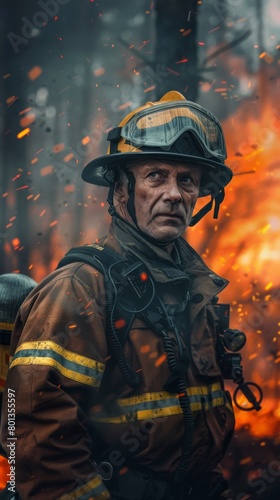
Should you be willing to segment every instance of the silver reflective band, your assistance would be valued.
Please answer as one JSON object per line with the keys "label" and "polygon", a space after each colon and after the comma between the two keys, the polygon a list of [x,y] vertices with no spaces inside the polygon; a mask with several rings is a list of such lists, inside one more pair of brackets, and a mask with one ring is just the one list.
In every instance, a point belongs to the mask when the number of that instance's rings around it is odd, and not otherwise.
{"label": "silver reflective band", "polygon": [[171,146],[186,132],[191,133],[199,143],[206,157],[214,157],[223,162],[227,156],[224,138],[220,123],[214,115],[197,104],[187,101],[185,103],[180,101],[175,103],[166,103],[145,109],[135,114],[122,129],[121,136],[134,146],[140,148],[144,146],[153,147],[160,147],[165,151],[169,151]]}

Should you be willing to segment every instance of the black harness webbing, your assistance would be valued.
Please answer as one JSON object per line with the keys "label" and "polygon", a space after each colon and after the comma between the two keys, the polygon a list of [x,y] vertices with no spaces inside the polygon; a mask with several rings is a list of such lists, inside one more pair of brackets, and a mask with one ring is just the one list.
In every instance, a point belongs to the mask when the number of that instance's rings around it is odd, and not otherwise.
{"label": "black harness webbing", "polygon": [[[109,249],[96,244],[86,245],[72,248],[60,261],[57,267],[57,269],[62,267],[68,264],[76,262],[84,262],[89,264],[95,267],[100,268],[100,261],[104,266],[107,270],[113,263],[120,262],[126,263],[128,261],[115,252]],[[103,269],[101,272],[103,273]]]}
{"label": "black harness webbing", "polygon": [[106,366],[105,375],[106,377],[116,362],[126,382],[132,387],[136,387],[140,382],[140,377],[128,364],[125,359],[123,349],[127,336],[134,318],[134,313],[119,307],[119,301],[117,301],[118,291],[111,277],[111,271],[115,266],[120,266],[120,270],[115,273],[114,278],[118,283],[118,287],[120,291],[125,290],[124,282],[126,281],[120,271],[131,266],[128,260],[125,259],[115,252],[101,246],[93,244],[72,248],[58,264],[57,269],[72,263],[82,262],[91,265],[103,274],[105,287],[108,313],[108,321],[106,331],[106,338],[109,352],[111,356]]}
{"label": "black harness webbing", "polygon": [[[131,263],[120,255],[109,249],[96,244],[72,248],[58,263],[57,269],[69,264],[72,263],[82,262],[90,265],[94,267],[103,274],[104,278],[107,298],[109,303],[115,300],[115,294],[117,294],[117,289],[113,289],[109,273],[110,269],[115,265],[120,265],[120,270],[129,269],[131,265]],[[119,301],[117,301],[115,305],[114,316],[114,322],[117,326],[118,338],[119,342],[122,347],[125,343],[131,324],[135,316],[133,312],[127,310],[119,307]],[[117,277],[121,286],[118,291],[120,295],[125,288],[124,283],[126,279],[119,271]]]}

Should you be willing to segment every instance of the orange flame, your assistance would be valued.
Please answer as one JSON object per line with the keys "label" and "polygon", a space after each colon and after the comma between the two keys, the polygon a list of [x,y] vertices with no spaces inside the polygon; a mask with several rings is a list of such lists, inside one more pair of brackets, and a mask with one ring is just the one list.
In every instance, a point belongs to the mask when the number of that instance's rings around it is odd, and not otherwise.
{"label": "orange flame", "polygon": [[280,212],[278,203],[280,183],[279,147],[280,113],[275,106],[276,98],[273,94],[273,90],[262,88],[260,83],[260,104],[252,109],[250,102],[245,103],[223,123],[229,154],[227,163],[236,175],[249,171],[254,173],[234,176],[226,191],[226,197],[222,207],[218,222],[212,222],[210,217],[204,219],[198,228],[189,228],[187,238],[203,257],[209,267],[228,279],[231,283],[221,295],[220,302],[229,302],[231,306],[231,328],[238,328],[247,334],[247,342],[242,352],[242,363],[245,380],[254,381],[262,387],[264,394],[261,411],[244,412],[237,410],[237,430],[246,425],[251,434],[266,437],[275,435],[280,424],[279,392],[280,388],[279,365],[280,334],[279,327],[280,276],[277,271],[280,260]]}

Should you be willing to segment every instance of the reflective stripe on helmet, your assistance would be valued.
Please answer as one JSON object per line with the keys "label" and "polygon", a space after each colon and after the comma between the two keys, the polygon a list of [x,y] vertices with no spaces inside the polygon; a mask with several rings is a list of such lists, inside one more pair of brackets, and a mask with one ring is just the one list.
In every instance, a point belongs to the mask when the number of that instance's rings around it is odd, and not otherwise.
{"label": "reflective stripe on helmet", "polygon": [[[209,158],[213,157],[222,163],[226,157],[226,151],[224,139],[220,123],[213,115],[194,103],[187,101],[183,102],[177,103],[164,103],[154,107],[142,110],[135,114],[121,129],[120,134],[125,141],[125,144],[129,144],[141,150],[143,146],[148,147],[160,147],[164,151],[172,151],[171,146],[182,136],[189,131],[198,141],[201,148],[202,156]],[[122,151],[121,142],[117,150]]]}

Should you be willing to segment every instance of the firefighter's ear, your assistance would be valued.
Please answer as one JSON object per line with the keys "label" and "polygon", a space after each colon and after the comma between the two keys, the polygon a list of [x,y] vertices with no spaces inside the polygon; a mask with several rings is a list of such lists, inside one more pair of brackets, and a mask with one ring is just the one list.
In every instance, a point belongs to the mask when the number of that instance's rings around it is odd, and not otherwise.
{"label": "firefighter's ear", "polygon": [[118,203],[124,203],[126,200],[126,195],[127,189],[122,179],[119,180],[115,182],[114,195],[115,198]]}

